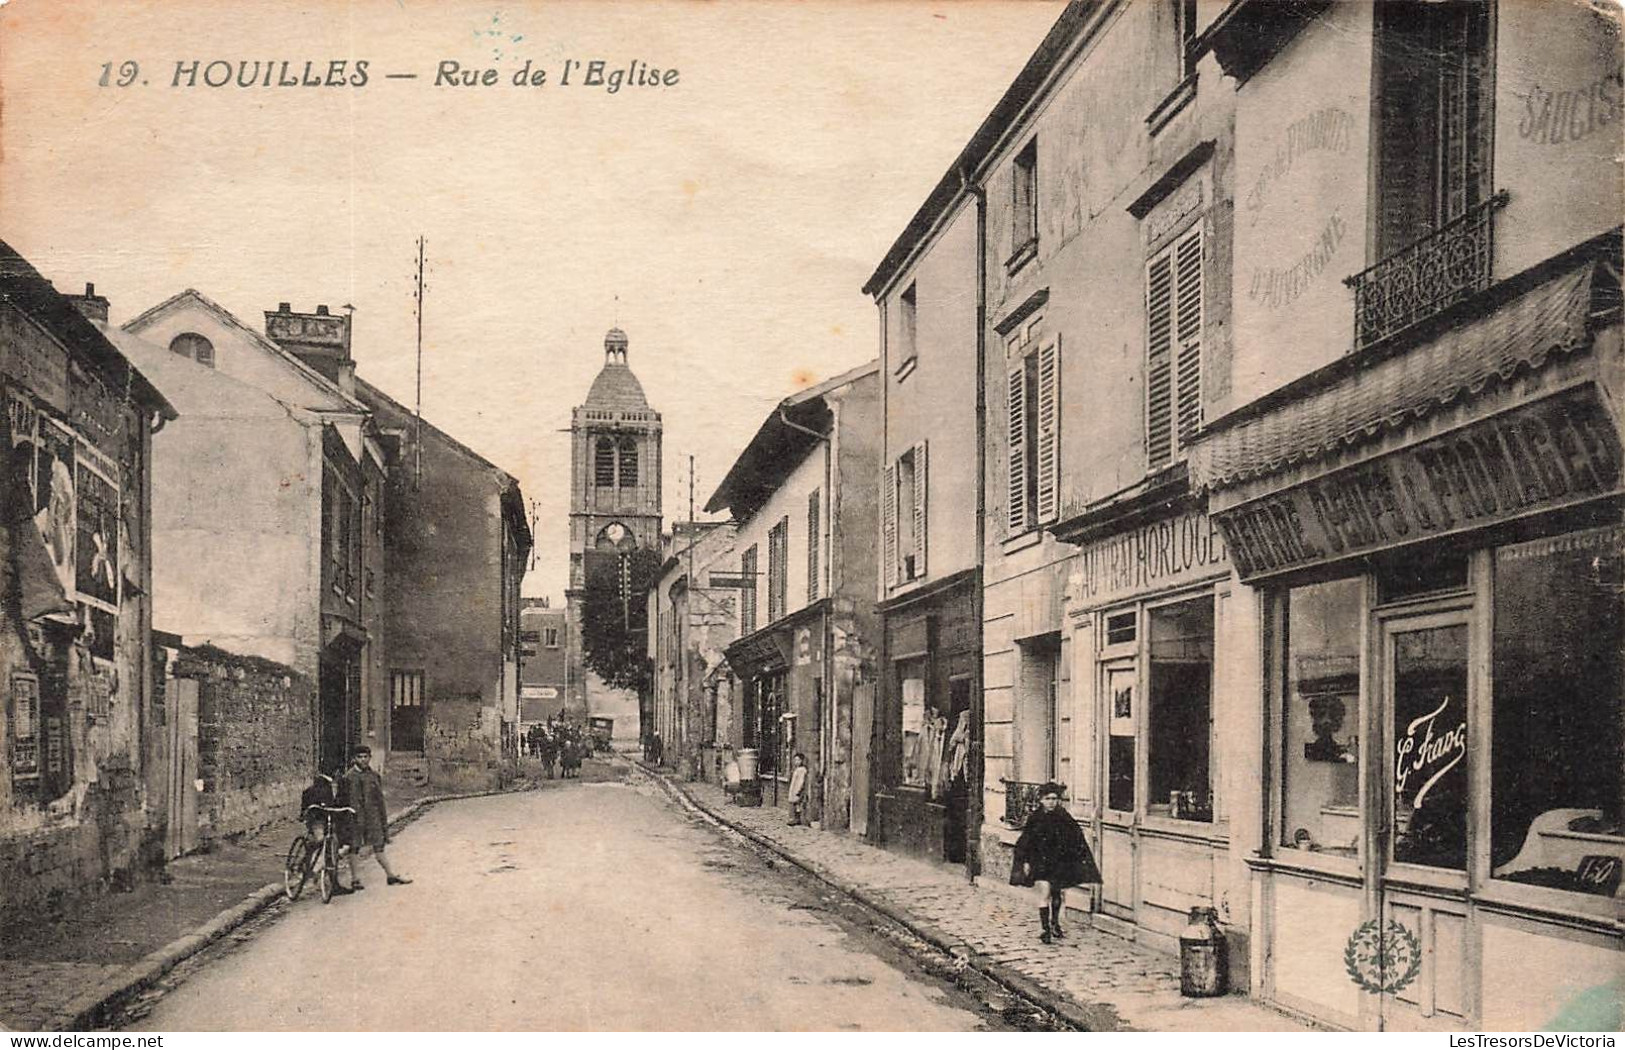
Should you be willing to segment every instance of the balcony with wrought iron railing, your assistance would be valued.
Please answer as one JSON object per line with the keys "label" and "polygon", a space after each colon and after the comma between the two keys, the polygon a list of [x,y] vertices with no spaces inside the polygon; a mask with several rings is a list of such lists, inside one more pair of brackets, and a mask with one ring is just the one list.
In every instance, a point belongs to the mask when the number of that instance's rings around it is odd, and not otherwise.
{"label": "balcony with wrought iron railing", "polygon": [[1027,818],[1040,807],[1040,790],[1045,785],[1041,782],[1026,782],[1001,779],[1005,795],[1005,811],[1002,821],[1007,827],[1018,829],[1025,827]]}
{"label": "balcony with wrought iron railing", "polygon": [[1480,292],[1491,283],[1493,214],[1507,203],[1508,194],[1503,190],[1433,231],[1388,256],[1363,271],[1344,280],[1355,292],[1355,351],[1361,350],[1399,333]]}

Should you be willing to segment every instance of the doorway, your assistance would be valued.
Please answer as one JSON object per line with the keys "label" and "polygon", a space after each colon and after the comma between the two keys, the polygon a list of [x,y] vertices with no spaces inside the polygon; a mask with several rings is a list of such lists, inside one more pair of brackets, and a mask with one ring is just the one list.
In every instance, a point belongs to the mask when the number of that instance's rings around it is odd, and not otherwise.
{"label": "doorway", "polygon": [[1469,729],[1474,701],[1474,631],[1471,605],[1378,616],[1380,701],[1375,707],[1374,739],[1381,740],[1387,759],[1375,780],[1377,822],[1371,855],[1375,858],[1375,914],[1380,917],[1382,944],[1376,975],[1378,1026],[1383,1029],[1456,1029],[1472,1014],[1469,983],[1471,945],[1467,899],[1469,858],[1473,855],[1473,825],[1469,817]]}

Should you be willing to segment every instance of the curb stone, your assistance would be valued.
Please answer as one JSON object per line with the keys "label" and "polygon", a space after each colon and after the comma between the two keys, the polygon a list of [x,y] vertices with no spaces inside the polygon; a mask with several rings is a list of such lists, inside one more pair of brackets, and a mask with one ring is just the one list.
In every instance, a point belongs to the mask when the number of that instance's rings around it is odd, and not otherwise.
{"label": "curb stone", "polygon": [[633,759],[632,764],[655,780],[670,795],[709,822],[767,850],[867,908],[896,923],[951,960],[968,967],[1039,1010],[1053,1015],[1067,1026],[1080,1031],[1129,1031],[1111,1006],[1104,1004],[1083,1004],[1057,994],[1010,967],[978,952],[927,922],[902,911],[813,862],[797,856],[761,834],[734,823],[688,793],[664,773]]}
{"label": "curb stone", "polygon": [[[47,1022],[42,1030],[58,1032],[88,1031],[104,1021],[113,1009],[134,995],[150,987],[178,965],[284,899],[282,882],[274,882],[254,891],[242,901],[218,914],[215,918],[150,953],[115,976],[72,999]],[[424,810],[438,803],[536,790],[535,782],[522,780],[509,787],[495,790],[427,796],[408,803],[389,822],[389,831],[396,832],[417,818]]]}

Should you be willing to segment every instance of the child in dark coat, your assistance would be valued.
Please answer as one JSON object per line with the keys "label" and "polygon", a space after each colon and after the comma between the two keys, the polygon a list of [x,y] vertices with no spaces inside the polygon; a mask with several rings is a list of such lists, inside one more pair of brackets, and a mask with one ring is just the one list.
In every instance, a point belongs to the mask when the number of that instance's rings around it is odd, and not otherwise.
{"label": "child in dark coat", "polygon": [[1060,804],[1064,787],[1051,781],[1040,788],[1040,808],[1030,816],[1015,847],[1010,881],[1012,885],[1033,887],[1038,902],[1042,932],[1039,940],[1047,944],[1064,935],[1060,920],[1065,904],[1065,891],[1068,887],[1101,883],[1102,877],[1077,822]]}

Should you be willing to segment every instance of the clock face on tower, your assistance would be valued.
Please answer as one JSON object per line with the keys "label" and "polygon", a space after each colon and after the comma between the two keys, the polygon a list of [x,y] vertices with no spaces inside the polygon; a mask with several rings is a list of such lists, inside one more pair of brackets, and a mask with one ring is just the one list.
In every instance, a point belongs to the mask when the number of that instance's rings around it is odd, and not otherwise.
{"label": "clock face on tower", "polygon": [[625,525],[619,522],[613,522],[600,531],[594,545],[596,550],[621,552],[635,549],[637,545],[635,536]]}

